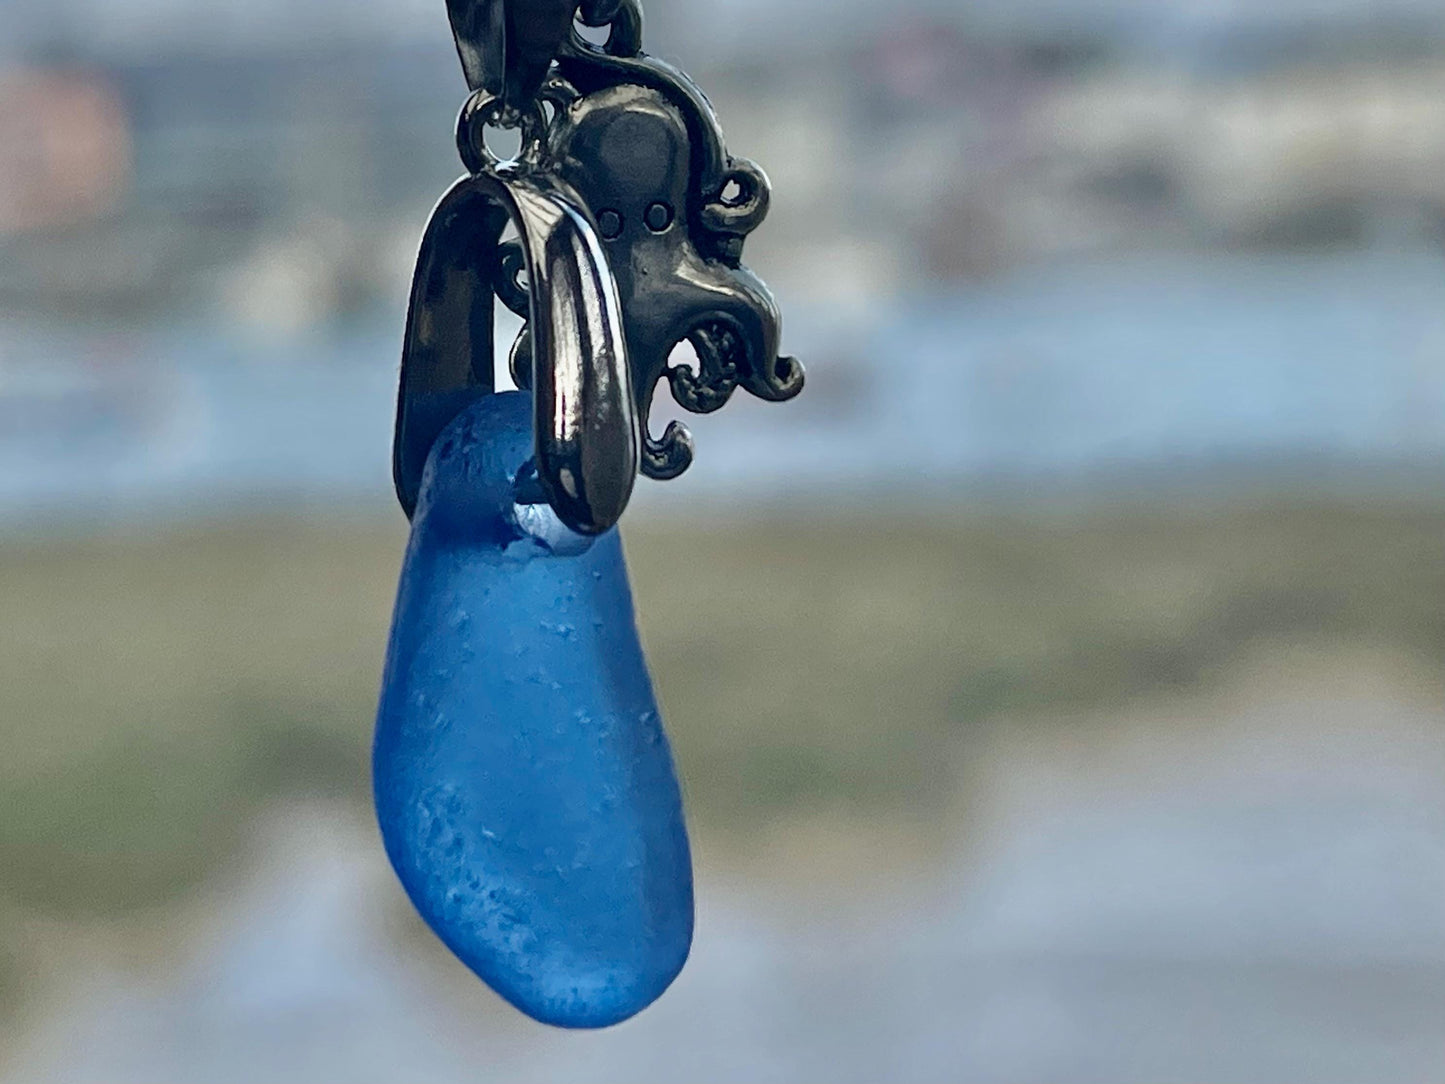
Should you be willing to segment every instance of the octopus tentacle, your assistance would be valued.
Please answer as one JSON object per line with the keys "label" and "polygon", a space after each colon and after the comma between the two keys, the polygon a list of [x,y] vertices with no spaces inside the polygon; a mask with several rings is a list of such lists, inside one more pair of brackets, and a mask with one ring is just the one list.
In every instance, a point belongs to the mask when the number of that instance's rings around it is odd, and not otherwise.
{"label": "octopus tentacle", "polygon": [[645,435],[641,461],[641,472],[650,479],[664,481],[678,477],[690,467],[694,458],[694,443],[690,432],[686,426],[676,420],[668,424],[661,439],[654,439],[649,433]]}
{"label": "octopus tentacle", "polygon": [[674,365],[668,369],[669,382],[675,400],[684,408],[695,413],[710,413],[719,409],[728,402],[739,383],[738,359],[742,350],[741,341],[734,327],[727,321],[711,319],[694,328],[687,337],[698,358],[697,370],[685,365]]}
{"label": "octopus tentacle", "polygon": [[520,278],[526,271],[526,262],[520,240],[512,240],[499,245],[497,251],[497,270],[494,280],[494,289],[497,297],[511,312],[525,320],[530,319],[530,295],[526,287],[522,285]]}

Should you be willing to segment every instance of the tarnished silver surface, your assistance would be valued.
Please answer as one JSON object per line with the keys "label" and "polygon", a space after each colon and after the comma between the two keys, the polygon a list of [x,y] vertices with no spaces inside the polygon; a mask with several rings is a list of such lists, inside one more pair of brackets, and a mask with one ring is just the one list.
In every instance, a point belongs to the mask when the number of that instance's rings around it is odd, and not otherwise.
{"label": "tarnished silver surface", "polygon": [[464,177],[442,201],[423,245],[406,337],[395,468],[403,506],[413,511],[422,467],[436,435],[474,395],[492,391],[490,279],[496,268],[471,262],[473,252],[493,250],[509,219],[517,225],[530,296],[530,331],[538,353],[550,362],[535,373],[536,468],[543,494],[567,526],[587,535],[601,533],[617,522],[630,497],[639,463],[639,428],[616,289],[590,221],[564,186],[544,174],[505,169]]}
{"label": "tarnished silver surface", "polygon": [[527,107],[536,96],[560,47],[572,32],[579,0],[447,0],[447,9],[465,77],[472,91],[483,90],[504,103],[504,112],[514,115]]}
{"label": "tarnished silver surface", "polygon": [[552,185],[544,187],[528,177],[509,177],[502,181],[510,197],[527,255],[531,317],[529,322],[534,352],[549,363],[535,367],[533,374],[537,472],[549,502],[564,522],[584,535],[601,533],[617,523],[631,495],[639,465],[639,425],[617,294],[598,239],[583,212]]}
{"label": "tarnished silver surface", "polygon": [[[657,384],[665,377],[678,404],[697,414],[717,410],[738,387],[776,402],[798,395],[805,377],[797,360],[779,353],[780,317],[771,292],[741,262],[744,239],[768,214],[769,180],[755,163],[728,155],[716,115],[702,93],[682,72],[641,52],[642,13],[637,0],[448,0],[466,77],[476,90],[462,111],[457,144],[471,176],[458,183],[433,215],[419,259],[404,354],[396,456],[397,491],[410,514],[431,440],[468,401],[492,390],[491,300],[496,296],[527,322],[512,350],[511,368],[519,386],[533,389],[537,424],[536,487],[568,526],[588,534],[604,531],[622,514],[638,470],[655,479],[675,478],[692,463],[693,441],[686,427],[674,421],[659,439],[650,435],[649,418]],[[487,125],[520,126],[523,146],[516,162],[501,162],[485,146]],[[696,364],[672,364],[671,355],[684,340],[694,348]],[[592,45],[573,24],[608,29],[603,45]],[[536,59],[552,40],[545,81],[537,81]],[[517,241],[500,242],[509,218],[519,230]],[[568,31],[556,37],[565,7]]]}

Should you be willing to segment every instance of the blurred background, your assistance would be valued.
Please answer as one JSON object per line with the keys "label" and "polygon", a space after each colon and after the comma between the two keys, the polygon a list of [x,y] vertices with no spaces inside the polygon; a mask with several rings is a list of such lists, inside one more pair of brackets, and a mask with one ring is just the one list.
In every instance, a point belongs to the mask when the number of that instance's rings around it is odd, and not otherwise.
{"label": "blurred background", "polygon": [[1232,1081],[1425,1079],[1445,1064],[1445,14],[1437,0],[791,0],[648,0],[648,49],[690,69],[717,104],[733,149],[771,171],[775,210],[747,250],[784,305],[786,347],[810,367],[807,394],[783,407],[743,401],[696,423],[698,465],[679,482],[645,486],[624,528],[644,627],[686,790],[700,876],[696,955],[671,993],[643,1016],[601,1036],[550,1032],[517,1016],[446,955],[415,919],[387,868],[369,812],[369,734],[405,525],[390,490],[388,443],[410,264],[431,206],[459,171],[450,131],[465,91],[441,0],[0,0],[0,1079],[32,1081],[640,1081]]}

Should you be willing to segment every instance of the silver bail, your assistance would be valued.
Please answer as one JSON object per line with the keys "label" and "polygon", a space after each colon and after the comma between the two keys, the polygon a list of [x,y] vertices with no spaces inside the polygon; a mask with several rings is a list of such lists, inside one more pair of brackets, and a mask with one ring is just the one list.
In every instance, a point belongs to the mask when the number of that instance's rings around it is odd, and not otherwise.
{"label": "silver bail", "polygon": [[504,178],[519,229],[528,268],[536,467],[547,501],[567,526],[584,535],[602,534],[616,524],[628,504],[639,469],[641,433],[615,282],[590,219],[568,192],[523,176]]}

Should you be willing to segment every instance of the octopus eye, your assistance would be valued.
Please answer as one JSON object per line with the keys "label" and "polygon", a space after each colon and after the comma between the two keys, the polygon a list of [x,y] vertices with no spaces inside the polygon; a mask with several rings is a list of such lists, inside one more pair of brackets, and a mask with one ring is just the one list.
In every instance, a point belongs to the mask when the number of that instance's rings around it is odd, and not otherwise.
{"label": "octopus eye", "polygon": [[597,219],[599,231],[602,237],[609,240],[619,237],[623,231],[624,221],[622,214],[614,209],[605,209],[598,212]]}
{"label": "octopus eye", "polygon": [[665,232],[671,225],[674,217],[674,212],[671,206],[665,202],[659,201],[651,204],[646,210],[644,220],[648,228],[655,233]]}

